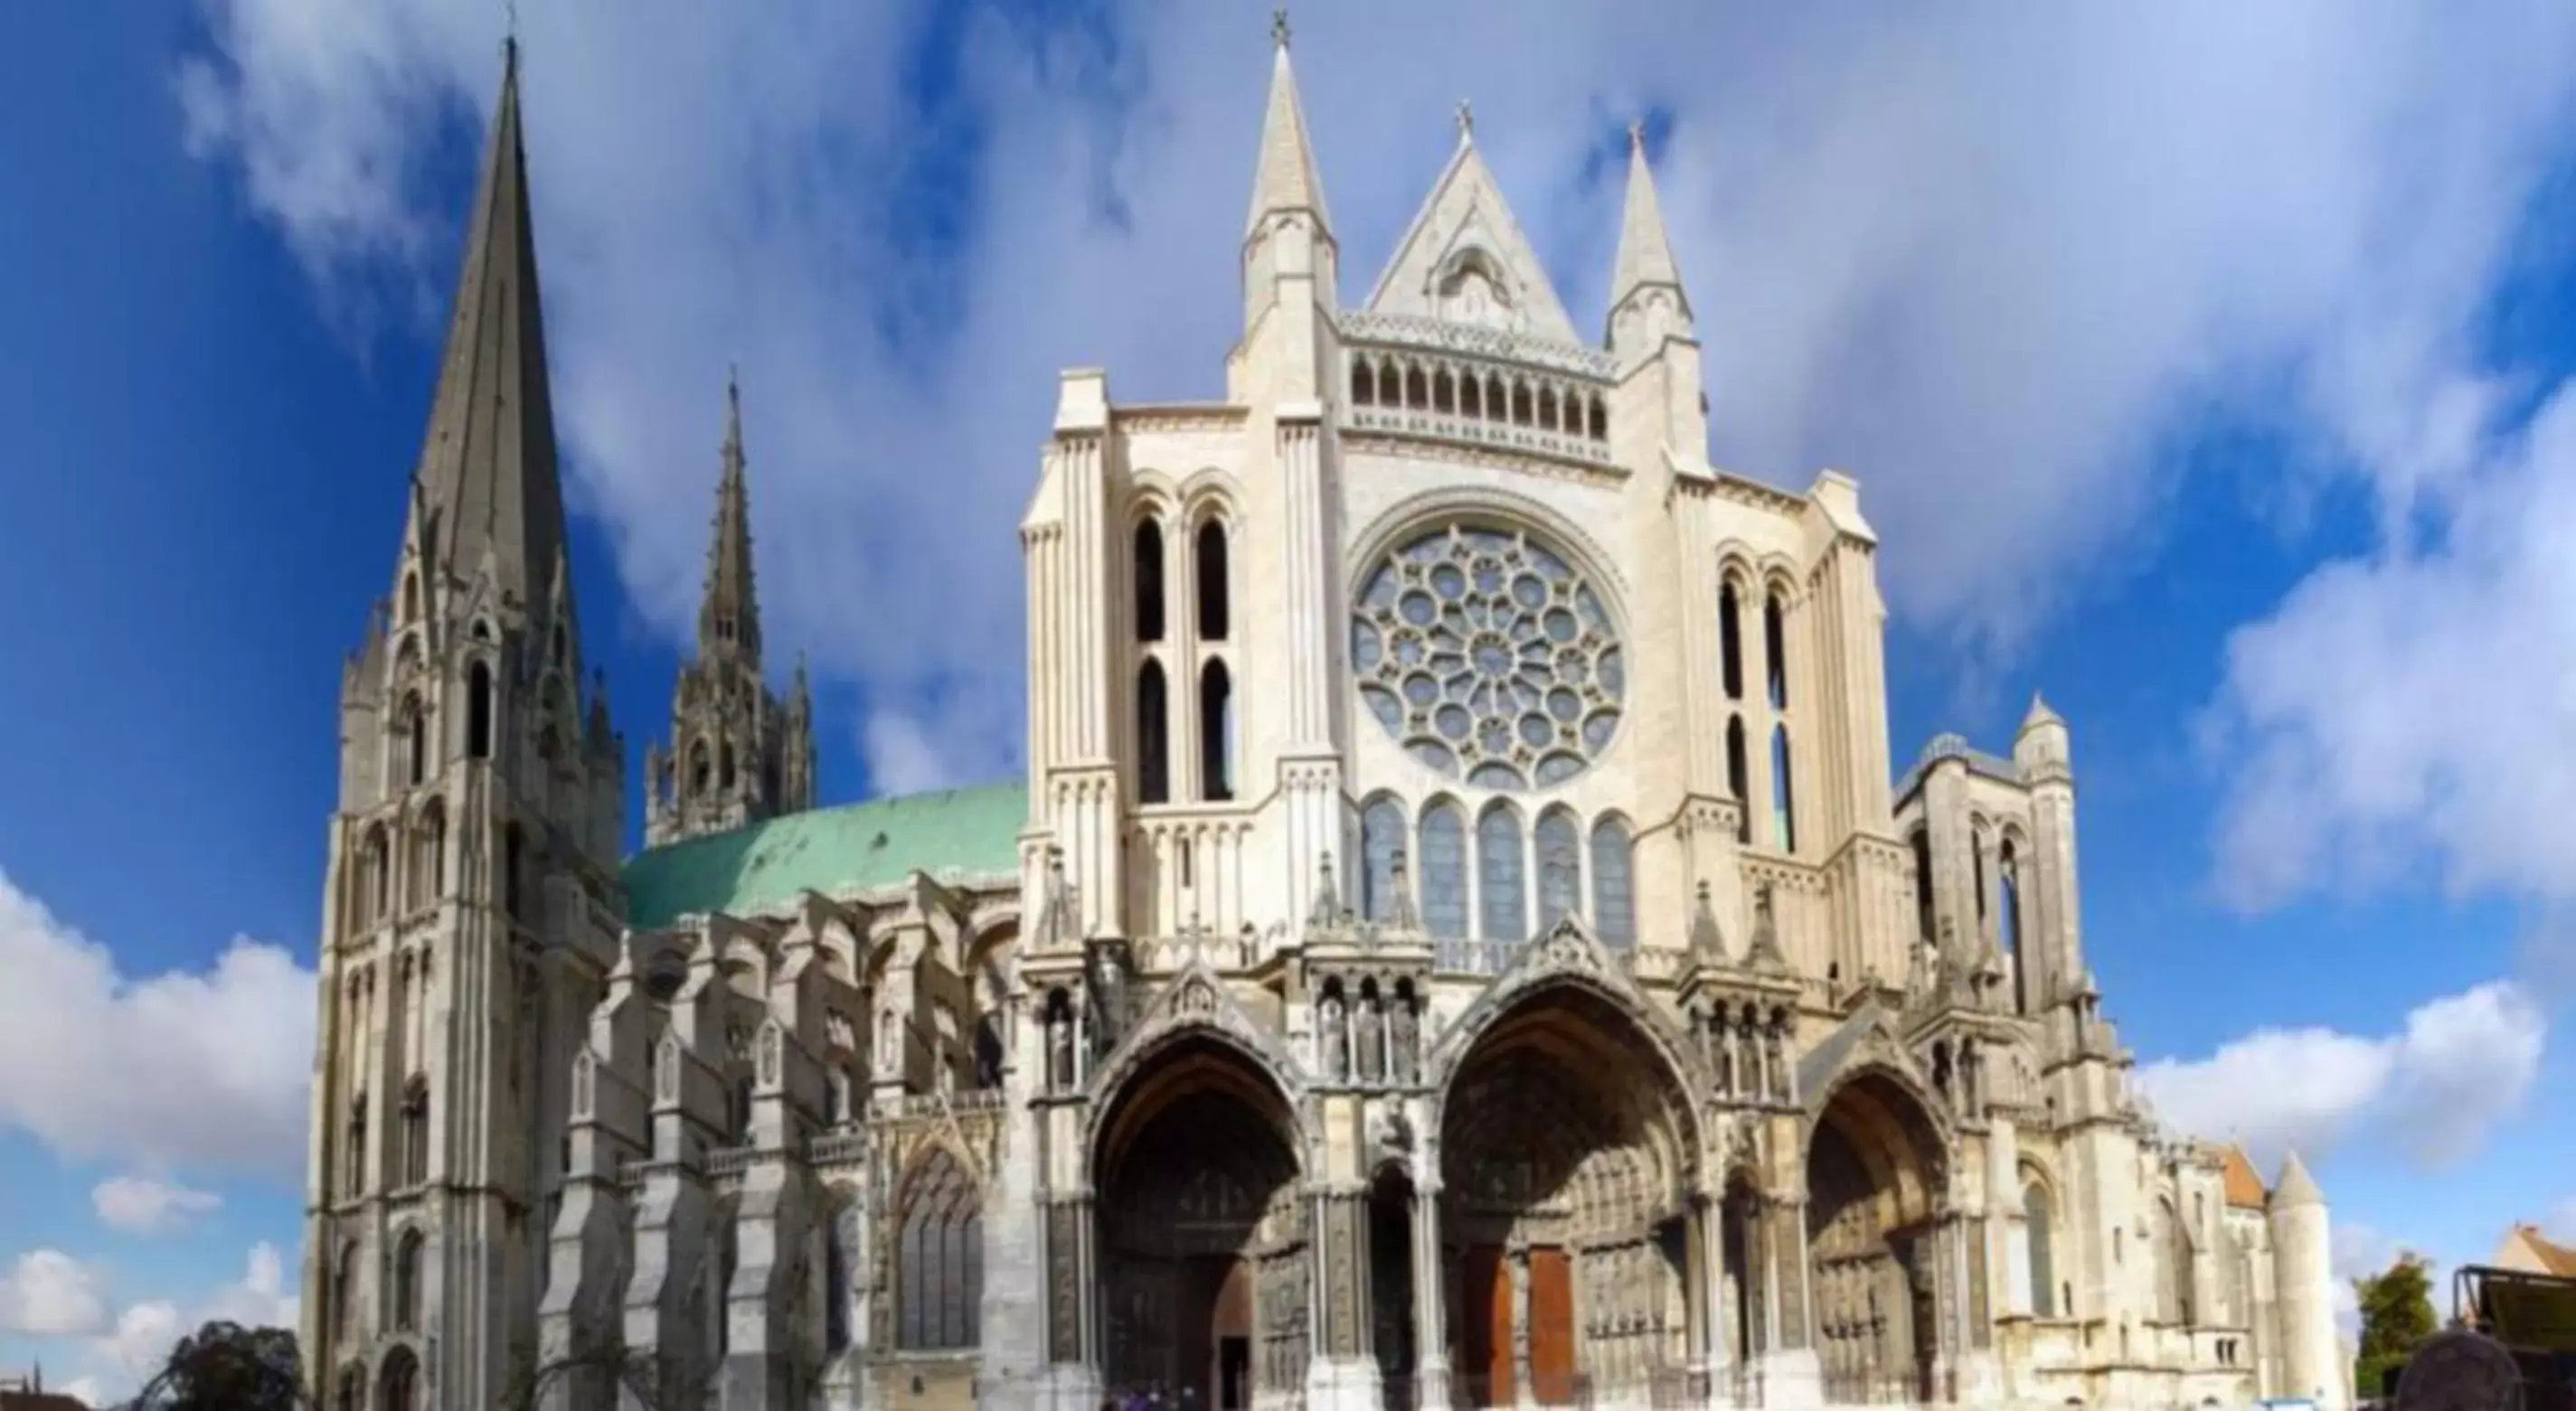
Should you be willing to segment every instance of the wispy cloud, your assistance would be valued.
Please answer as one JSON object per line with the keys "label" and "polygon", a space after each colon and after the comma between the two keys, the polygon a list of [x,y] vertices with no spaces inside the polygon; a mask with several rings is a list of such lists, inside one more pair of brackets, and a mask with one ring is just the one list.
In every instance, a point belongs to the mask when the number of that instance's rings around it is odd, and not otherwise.
{"label": "wispy cloud", "polygon": [[112,1229],[135,1234],[164,1234],[184,1229],[222,1207],[221,1197],[213,1192],[196,1190],[172,1181],[146,1176],[115,1176],[99,1183],[92,1191],[93,1208],[101,1221]]}

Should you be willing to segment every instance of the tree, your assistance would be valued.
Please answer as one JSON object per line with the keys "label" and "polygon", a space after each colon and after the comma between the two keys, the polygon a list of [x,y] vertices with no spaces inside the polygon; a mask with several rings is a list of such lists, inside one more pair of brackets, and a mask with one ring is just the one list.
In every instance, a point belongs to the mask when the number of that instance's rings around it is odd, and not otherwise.
{"label": "tree", "polygon": [[2385,1377],[2402,1366],[2438,1328],[2431,1295],[2431,1264],[2423,1257],[2403,1250],[2384,1273],[2354,1279],[2360,1318],[2360,1342],[2355,1384],[2359,1396],[2377,1396]]}
{"label": "tree", "polygon": [[128,1405],[138,1411],[307,1411],[316,1404],[301,1383],[295,1334],[282,1328],[247,1329],[228,1321],[210,1321],[175,1345],[164,1365]]}

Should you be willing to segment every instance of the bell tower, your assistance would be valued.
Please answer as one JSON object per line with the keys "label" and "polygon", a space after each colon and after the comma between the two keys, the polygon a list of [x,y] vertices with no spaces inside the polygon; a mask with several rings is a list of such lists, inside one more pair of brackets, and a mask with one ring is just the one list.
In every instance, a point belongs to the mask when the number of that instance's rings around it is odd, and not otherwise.
{"label": "bell tower", "polygon": [[617,871],[624,808],[623,751],[600,684],[586,686],[565,535],[522,131],[516,45],[508,46],[437,384],[387,604],[380,604],[342,676],[340,802],[330,824],[300,1332],[310,1382],[337,1403],[469,1406],[497,1404],[512,1366],[531,1354],[548,1211],[559,1182],[570,1057],[620,929]]}

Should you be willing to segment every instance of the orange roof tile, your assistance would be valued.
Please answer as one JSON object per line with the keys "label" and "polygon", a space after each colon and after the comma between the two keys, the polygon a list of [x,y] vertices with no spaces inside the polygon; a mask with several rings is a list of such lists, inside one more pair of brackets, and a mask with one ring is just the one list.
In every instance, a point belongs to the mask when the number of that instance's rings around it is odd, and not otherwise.
{"label": "orange roof tile", "polygon": [[2263,1181],[2241,1147],[2230,1145],[2226,1150],[2223,1169],[2224,1198],[2231,1207],[2262,1210],[2267,1204],[2267,1193]]}
{"label": "orange roof tile", "polygon": [[2576,1277],[2576,1249],[2555,1243],[2543,1236],[2537,1226],[2524,1224],[2518,1227],[2518,1232],[2548,1273],[2560,1277]]}

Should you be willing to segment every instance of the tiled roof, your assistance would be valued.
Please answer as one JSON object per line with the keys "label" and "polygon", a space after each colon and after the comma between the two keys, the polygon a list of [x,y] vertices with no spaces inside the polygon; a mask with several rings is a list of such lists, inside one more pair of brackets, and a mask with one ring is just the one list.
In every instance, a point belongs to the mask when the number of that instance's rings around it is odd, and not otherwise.
{"label": "tiled roof", "polygon": [[639,853],[624,868],[630,927],[657,930],[687,915],[715,912],[743,915],[781,908],[809,889],[829,896],[895,885],[917,869],[936,878],[1017,873],[1018,836],[1029,818],[1026,787],[1016,782],[871,801],[793,814],[721,834],[696,838]]}
{"label": "tiled roof", "polygon": [[2267,1194],[2263,1181],[2241,1147],[2230,1145],[2225,1152],[2223,1179],[2225,1198],[2230,1207],[2261,1210],[2267,1206]]}
{"label": "tiled roof", "polygon": [[2576,1277],[2576,1249],[2555,1243],[2544,1236],[2536,1226],[2528,1224],[2517,1225],[2517,1232],[2547,1273],[2561,1277]]}

